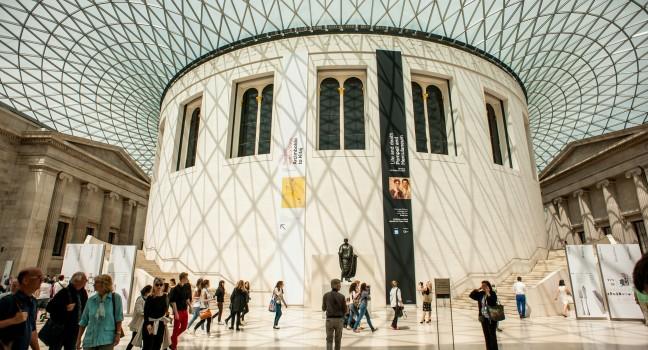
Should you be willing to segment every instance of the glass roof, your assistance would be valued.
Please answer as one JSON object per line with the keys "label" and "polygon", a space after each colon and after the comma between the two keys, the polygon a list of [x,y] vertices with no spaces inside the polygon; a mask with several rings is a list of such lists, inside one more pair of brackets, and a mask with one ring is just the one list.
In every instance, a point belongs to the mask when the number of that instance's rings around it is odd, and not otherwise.
{"label": "glass roof", "polygon": [[646,123],[648,115],[648,1],[592,0],[323,0],[225,0],[202,1],[172,0],[114,2],[110,1],[56,0],[35,1],[19,0],[0,0],[0,101],[62,132],[122,146],[147,172],[153,167],[160,99],[168,82],[183,68],[198,58],[230,43],[271,32],[306,27],[344,25],[387,26],[434,34],[474,46],[494,56],[516,72],[527,89],[531,130],[538,169],[542,169],[567,142]]}

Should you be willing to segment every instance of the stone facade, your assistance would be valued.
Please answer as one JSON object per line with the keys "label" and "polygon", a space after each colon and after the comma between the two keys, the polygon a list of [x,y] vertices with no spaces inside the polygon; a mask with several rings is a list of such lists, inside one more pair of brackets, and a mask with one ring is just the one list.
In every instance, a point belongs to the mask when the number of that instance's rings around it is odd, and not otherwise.
{"label": "stone facade", "polygon": [[643,252],[648,252],[648,237],[645,232],[648,225],[648,187],[647,183],[648,155],[648,124],[570,143],[540,174],[540,181],[550,245],[554,248],[559,248],[565,240],[569,244],[594,243],[611,237],[619,243],[639,243]]}
{"label": "stone facade", "polygon": [[66,243],[82,243],[88,233],[100,239],[120,244],[133,244],[141,248],[146,220],[150,179],[121,148],[55,132],[4,105],[0,105],[0,269],[9,261],[13,262],[12,274],[27,266],[39,266],[49,274],[60,273]]}

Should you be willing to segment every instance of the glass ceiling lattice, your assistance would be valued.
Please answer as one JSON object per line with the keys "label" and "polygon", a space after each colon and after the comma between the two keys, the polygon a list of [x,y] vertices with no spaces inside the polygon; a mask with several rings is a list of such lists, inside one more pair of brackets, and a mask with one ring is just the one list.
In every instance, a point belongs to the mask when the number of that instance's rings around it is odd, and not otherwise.
{"label": "glass ceiling lattice", "polygon": [[351,25],[395,27],[436,35],[468,44],[490,54],[511,68],[527,88],[531,129],[537,165],[541,170],[567,142],[648,122],[648,14],[646,1],[585,0],[503,1],[473,0],[308,0],[130,1],[124,2],[61,0],[32,1],[0,0],[0,100],[61,132],[121,146],[148,172],[153,167],[160,97],[167,84],[181,69],[200,57],[230,43],[271,32],[304,27]]}

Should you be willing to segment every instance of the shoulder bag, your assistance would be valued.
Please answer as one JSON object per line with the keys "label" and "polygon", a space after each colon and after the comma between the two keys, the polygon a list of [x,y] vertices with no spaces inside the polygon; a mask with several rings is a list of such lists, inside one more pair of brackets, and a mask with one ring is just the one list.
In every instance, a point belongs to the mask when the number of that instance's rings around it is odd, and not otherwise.
{"label": "shoulder bag", "polygon": [[274,289],[269,303],[268,310],[270,312],[275,312],[276,310],[276,303]]}
{"label": "shoulder bag", "polygon": [[489,306],[487,302],[487,311],[489,315],[491,320],[497,322],[505,320],[505,318],[504,307],[498,301],[496,306]]}
{"label": "shoulder bag", "polygon": [[[49,347],[60,344],[62,340],[60,335],[63,334],[65,326],[63,322],[54,322],[51,316],[46,322],[38,333],[38,337],[43,343]],[[16,299],[16,304],[18,307],[18,312],[22,312],[20,306]],[[68,289],[68,298],[71,302],[70,294]]]}
{"label": "shoulder bag", "polygon": [[119,334],[119,337],[122,338],[126,335],[125,334],[122,327],[120,325],[119,329],[117,329],[116,312],[115,293],[112,293],[112,299],[113,313],[113,317],[115,321],[115,334]]}

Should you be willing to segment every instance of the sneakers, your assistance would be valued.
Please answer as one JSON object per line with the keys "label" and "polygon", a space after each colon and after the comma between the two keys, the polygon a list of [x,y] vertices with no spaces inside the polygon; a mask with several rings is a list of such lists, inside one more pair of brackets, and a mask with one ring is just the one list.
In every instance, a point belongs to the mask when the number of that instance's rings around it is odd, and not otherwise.
{"label": "sneakers", "polygon": [[377,328],[373,328],[371,329],[372,333],[377,331],[379,329]]}
{"label": "sneakers", "polygon": [[281,328],[277,326],[273,326],[273,329],[277,329],[277,330]]}

